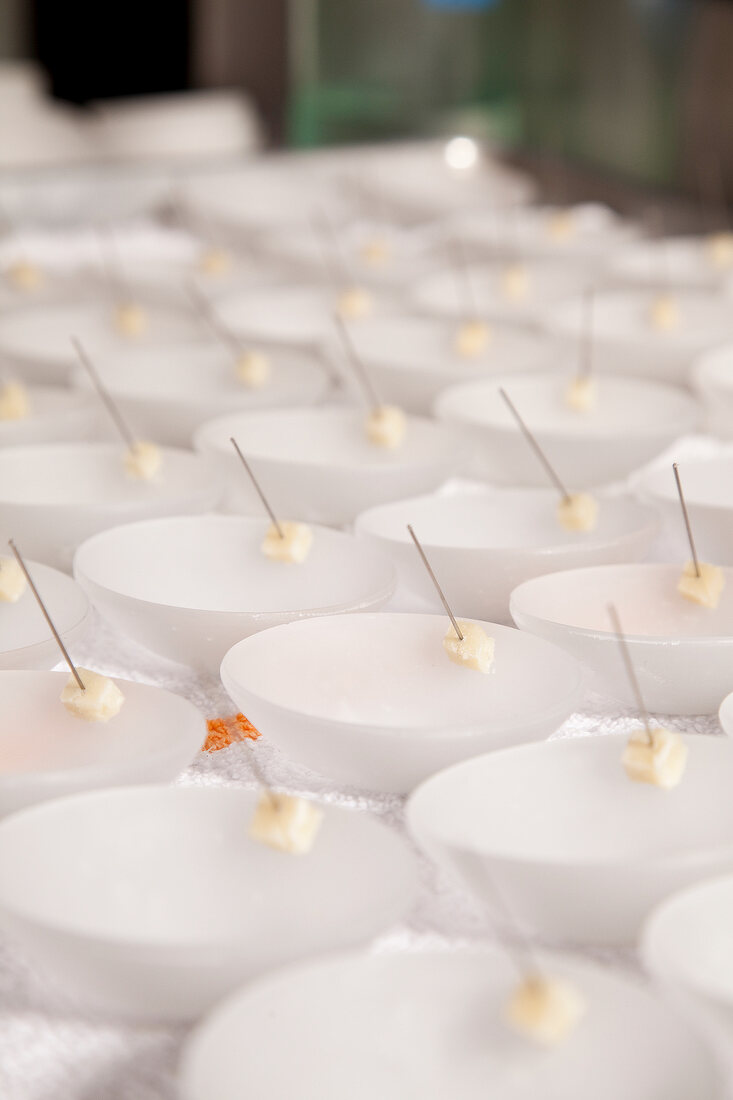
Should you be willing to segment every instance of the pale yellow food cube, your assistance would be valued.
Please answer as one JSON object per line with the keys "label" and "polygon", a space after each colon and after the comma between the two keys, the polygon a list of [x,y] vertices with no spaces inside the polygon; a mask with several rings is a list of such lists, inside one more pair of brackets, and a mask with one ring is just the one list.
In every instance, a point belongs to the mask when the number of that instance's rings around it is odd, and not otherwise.
{"label": "pale yellow food cube", "polygon": [[599,509],[598,502],[591,494],[583,492],[571,494],[560,501],[557,511],[557,515],[560,525],[568,531],[585,532],[593,530],[596,526]]}
{"label": "pale yellow food cube", "polygon": [[566,241],[573,236],[576,228],[576,222],[572,210],[557,210],[552,213],[548,219],[546,226],[548,235],[553,241],[560,242]]}
{"label": "pale yellow food cube", "polygon": [[83,692],[79,687],[74,676],[70,674],[60,698],[66,709],[75,716],[88,721],[107,722],[118,714],[124,702],[124,695],[114,681],[107,677],[83,668],[77,668],[78,673],[85,687]]}
{"label": "pale yellow food cube", "polygon": [[118,331],[123,335],[131,338],[135,338],[143,334],[147,330],[148,318],[146,312],[141,306],[135,303],[120,303],[115,310],[115,325]]}
{"label": "pale yellow food cube", "polygon": [[458,620],[458,625],[463,635],[462,640],[458,637],[452,624],[443,639],[443,648],[452,662],[482,673],[488,673],[494,664],[495,642],[478,623],[467,621]]}
{"label": "pale yellow food cube", "polygon": [[124,459],[125,470],[129,476],[143,480],[151,480],[160,469],[162,459],[160,449],[153,443],[142,441],[136,441],[126,453]]}
{"label": "pale yellow food cube", "polygon": [[663,294],[656,297],[651,303],[649,308],[648,319],[651,326],[660,331],[668,331],[676,329],[680,323],[680,315],[677,300],[671,295]]}
{"label": "pale yellow food cube", "polygon": [[262,553],[267,557],[275,561],[293,563],[301,563],[308,557],[313,541],[313,531],[307,524],[294,521],[279,521],[279,526],[282,532],[282,537],[273,523],[270,525],[261,546]]}
{"label": "pale yellow food cube", "polygon": [[476,319],[464,322],[457,330],[454,343],[455,351],[464,358],[474,358],[478,356],[489,346],[492,336],[492,332],[489,326],[484,321]]}
{"label": "pale yellow food cube", "polygon": [[29,261],[20,260],[10,265],[6,272],[6,276],[11,285],[19,290],[30,293],[35,291],[41,287],[45,280],[43,269]]}
{"label": "pale yellow food cube", "polygon": [[537,975],[525,978],[516,988],[505,1007],[506,1020],[518,1032],[544,1046],[554,1046],[566,1039],[576,1028],[586,1011],[586,1004],[580,992],[567,981]]}
{"label": "pale yellow food cube", "polygon": [[524,300],[528,296],[530,289],[530,277],[527,268],[521,263],[507,265],[503,270],[500,279],[500,290],[503,297],[515,301]]}
{"label": "pale yellow food cube", "polygon": [[566,404],[575,411],[582,412],[591,411],[596,406],[597,390],[595,380],[589,376],[578,376],[571,381],[566,391]]}
{"label": "pale yellow food cube", "polygon": [[634,781],[670,789],[678,785],[685,770],[689,749],[678,734],[663,728],[656,728],[652,732],[650,741],[645,728],[633,732],[622,754],[622,764],[629,778]]}
{"label": "pale yellow food cube", "polygon": [[368,440],[375,445],[389,449],[395,449],[403,442],[407,428],[407,422],[404,412],[398,406],[385,405],[374,408],[368,415],[365,424]]}
{"label": "pale yellow food cube", "polygon": [[24,419],[30,415],[30,403],[27,389],[19,382],[11,381],[0,387],[0,420],[15,420]]}
{"label": "pale yellow food cube", "polygon": [[232,269],[233,263],[231,254],[225,249],[217,247],[211,247],[204,250],[201,254],[199,260],[199,265],[200,269],[204,274],[214,276],[219,276],[227,273]]}
{"label": "pale yellow food cube", "polygon": [[337,311],[342,318],[348,320],[358,319],[369,315],[373,309],[373,303],[372,298],[368,291],[360,287],[349,287],[340,294],[337,304]]}
{"label": "pale yellow food cube", "polygon": [[253,839],[286,853],[299,855],[308,853],[312,848],[324,816],[324,811],[310,801],[303,798],[264,790],[259,800],[249,828],[249,834]]}
{"label": "pale yellow food cube", "polygon": [[2,557],[0,561],[0,602],[16,603],[26,591],[27,583],[24,573],[16,559],[12,557]]}
{"label": "pale yellow food cube", "polygon": [[235,367],[238,379],[246,386],[253,389],[262,388],[270,378],[271,368],[269,357],[260,351],[250,350],[243,353],[238,357]]}
{"label": "pale yellow food cube", "polygon": [[678,583],[678,592],[686,598],[708,608],[713,609],[717,607],[725,584],[725,574],[720,567],[699,561],[700,577],[696,574],[694,562],[689,560],[684,567],[682,575]]}
{"label": "pale yellow food cube", "polygon": [[367,265],[376,267],[385,265],[391,259],[391,250],[389,242],[385,239],[381,237],[376,237],[364,243],[361,249],[361,256],[363,260]]}
{"label": "pale yellow food cube", "polygon": [[724,269],[733,265],[733,234],[726,232],[722,232],[713,235],[708,238],[706,242],[706,250],[708,258],[712,266],[720,269]]}

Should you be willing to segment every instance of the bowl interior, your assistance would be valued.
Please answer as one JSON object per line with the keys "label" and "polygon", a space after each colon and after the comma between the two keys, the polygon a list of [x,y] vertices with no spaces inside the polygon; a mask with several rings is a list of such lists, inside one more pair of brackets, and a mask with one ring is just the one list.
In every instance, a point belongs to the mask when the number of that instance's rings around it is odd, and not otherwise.
{"label": "bowl interior", "polygon": [[596,528],[590,532],[567,533],[557,522],[557,492],[541,489],[499,489],[473,494],[434,494],[379,506],[361,514],[357,521],[357,530],[390,541],[407,544],[412,543],[405,524],[411,523],[424,546],[495,550],[535,550],[548,556],[555,550],[597,547],[634,534],[647,528],[653,530],[656,524],[653,513],[633,501],[621,498],[603,499]]}
{"label": "bowl interior", "polygon": [[511,611],[515,619],[525,617],[614,638],[607,607],[615,603],[626,635],[665,640],[702,638],[723,639],[733,637],[733,568],[724,567],[726,583],[717,609],[708,609],[685,598],[678,593],[677,586],[683,566],[652,563],[595,566],[546,575],[523,583],[512,594]]}
{"label": "bowl interior", "polygon": [[191,740],[191,757],[205,738],[204,721],[189,702],[164,690],[133,682],[116,680],[126,699],[119,714],[106,723],[87,722],[70,714],[60,701],[61,691],[68,678],[68,672],[3,671],[0,675],[0,757],[2,764],[0,787],[20,781],[25,777],[82,771],[113,779],[115,771],[146,757],[154,760],[185,736]]}
{"label": "bowl interior", "polygon": [[515,422],[498,389],[504,387],[529,426],[538,433],[596,441],[599,437],[658,434],[673,435],[693,428],[697,418],[697,403],[683,390],[638,378],[603,376],[597,379],[597,403],[593,409],[580,413],[570,408],[566,401],[566,391],[572,376],[572,369],[564,376],[541,374],[483,380],[449,388],[439,397],[437,406],[439,413],[504,431],[518,430]]}
{"label": "bowl interior", "polygon": [[503,1019],[503,1008],[517,977],[507,956],[498,951],[338,956],[274,974],[232,998],[195,1033],[184,1058],[182,1078],[184,1100],[237,1100],[248,1092],[286,1096],[298,1091],[320,1100],[423,1097],[430,1100],[451,1096],[474,1100],[485,1097],[487,1080],[493,1097],[533,1100],[538,1096],[576,1098],[586,1094],[587,1080],[594,1079],[593,1096],[599,1100],[642,1100],[663,1095],[669,1100],[684,1100],[691,1095],[716,1095],[711,1060],[703,1046],[674,1015],[637,984],[573,959],[542,955],[542,971],[564,977],[580,990],[590,1009],[574,1034],[551,1053],[533,1050],[511,1033]]}
{"label": "bowl interior", "polygon": [[169,606],[221,612],[276,613],[305,608],[329,610],[346,606],[356,609],[360,602],[371,602],[379,594],[388,596],[394,584],[393,566],[384,555],[347,534],[324,527],[313,527],[314,541],[308,557],[300,564],[276,562],[265,557],[260,548],[270,521],[244,517],[209,515],[158,519],[121,526],[96,535],[80,546],[75,559],[75,573],[93,584],[126,597]]}
{"label": "bowl interior", "polygon": [[[547,302],[578,293],[583,285],[583,271],[568,264],[533,259],[522,263],[527,275],[527,294],[513,299],[502,290],[502,279],[507,262],[467,266],[465,272],[474,296],[491,313],[507,317],[536,312]],[[414,296],[419,305],[438,314],[461,317],[466,313],[466,290],[464,282],[458,279],[453,269],[436,272],[419,281],[414,288]]]}
{"label": "bowl interior", "polygon": [[211,466],[199,456],[181,450],[162,448],[161,470],[150,481],[133,478],[126,474],[123,461],[125,449],[123,445],[91,444],[53,444],[7,448],[0,451],[0,503],[24,506],[107,506],[115,504],[142,504],[168,498],[186,498],[214,487],[215,481]]}
{"label": "bowl interior", "polygon": [[733,805],[726,793],[733,779],[733,745],[727,738],[699,735],[686,736],[690,756],[682,783],[671,792],[629,780],[620,762],[627,736],[612,735],[545,741],[491,753],[457,765],[427,780],[410,798],[407,822],[416,836],[430,838],[452,848],[477,852],[499,859],[537,863],[596,864],[682,861],[700,854],[701,850],[733,853]]}
{"label": "bowl interior", "polygon": [[[64,634],[80,624],[88,613],[88,601],[80,587],[67,575],[41,563],[27,562],[29,570],[59,633]],[[10,652],[51,640],[51,634],[47,624],[29,587],[15,603],[0,603],[0,652]]]}
{"label": "bowl interior", "polygon": [[329,806],[314,846],[306,857],[291,857],[251,839],[247,833],[258,794],[237,788],[168,787],[132,787],[66,798],[15,816],[0,826],[0,904],[30,920],[104,940],[175,944],[271,940],[289,943],[296,921],[301,932],[316,928],[337,931],[345,924],[363,925],[365,906],[370,906],[370,920],[409,902],[415,888],[414,859],[398,836],[362,815]]}
{"label": "bowl interior", "polygon": [[312,341],[332,331],[332,315],[338,296],[336,291],[324,286],[277,286],[225,295],[215,301],[216,311],[222,323],[232,330],[261,339],[288,342]]}
{"label": "bowl interior", "polygon": [[454,464],[460,461],[462,448],[458,433],[451,428],[420,417],[408,416],[406,436],[400,447],[393,450],[376,446],[368,440],[364,427],[366,415],[361,409],[334,408],[269,410],[253,413],[234,414],[211,421],[201,427],[195,435],[196,447],[232,454],[230,438],[236,437],[247,456],[275,463],[288,463],[329,468],[334,473],[358,469],[388,470],[399,467],[411,467],[449,461]]}
{"label": "bowl interior", "polygon": [[[593,313],[593,332],[596,337],[621,342],[631,339],[647,343],[661,351],[694,347],[708,347],[730,338],[733,333],[733,324],[728,303],[724,297],[689,289],[675,289],[673,295],[679,310],[679,325],[670,329],[657,329],[650,324],[649,311],[651,304],[659,295],[659,289],[631,290],[605,291],[594,296]],[[586,323],[586,300],[575,299],[560,303],[547,313],[547,319],[552,329],[568,336],[578,336]]]}
{"label": "bowl interior", "polygon": [[[579,685],[580,673],[575,662],[560,650],[515,629],[486,623],[486,631],[497,640],[495,666],[486,675],[451,663],[441,643],[451,624],[446,616],[384,613],[351,615],[314,619],[266,630],[239,643],[227,655],[222,666],[223,681],[235,682],[242,690],[285,710],[337,723],[418,731],[430,729],[445,733],[490,725],[496,729],[512,729],[567,704],[570,709]],[[527,683],[532,682],[532,694],[527,693]]]}

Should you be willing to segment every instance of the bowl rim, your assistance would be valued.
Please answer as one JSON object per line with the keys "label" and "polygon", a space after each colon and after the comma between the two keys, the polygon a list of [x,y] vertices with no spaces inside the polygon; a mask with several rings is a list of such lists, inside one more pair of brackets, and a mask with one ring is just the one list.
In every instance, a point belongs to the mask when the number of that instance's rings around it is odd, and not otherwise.
{"label": "bowl rim", "polygon": [[[606,629],[575,626],[517,607],[517,598],[526,597],[526,591],[531,585],[543,582],[551,578],[560,581],[580,572],[616,570],[677,570],[681,576],[681,568],[677,563],[661,562],[622,562],[582,566],[576,569],[566,569],[530,578],[517,585],[510,594],[510,615],[516,624],[518,614],[524,623],[543,624],[560,628],[570,636],[590,639],[601,644],[618,644],[617,636],[610,627]],[[671,642],[683,645],[733,647],[733,623],[729,634],[707,635],[696,635],[642,634],[630,632],[625,634],[627,642],[634,645],[667,647]],[[728,583],[733,584],[733,566],[720,566],[728,575]],[[520,630],[528,629],[533,632],[532,628],[521,624]]]}
{"label": "bowl rim", "polygon": [[[335,718],[324,715],[307,714],[295,707],[287,706],[237,682],[237,678],[230,671],[235,652],[245,647],[247,643],[255,644],[253,639],[286,626],[294,626],[310,621],[303,618],[296,623],[273,626],[241,640],[229,649],[221,662],[220,673],[222,683],[232,697],[231,685],[236,684],[238,694],[255,700],[271,712],[276,712],[287,719],[304,720],[317,724],[333,733],[338,731],[351,736],[364,735],[382,737],[407,736],[412,742],[427,736],[437,741],[448,737],[454,739],[458,736],[469,738],[486,736],[488,719],[476,719],[463,725],[452,724],[447,734],[445,722],[433,725],[429,724],[406,728],[398,723],[374,725],[370,722]],[[533,635],[534,639],[549,647],[557,655],[561,654],[567,658],[567,669],[575,673],[575,682],[562,699],[535,712],[531,717],[501,727],[502,734],[508,735],[526,728],[527,724],[541,715],[560,726],[573,711],[581,696],[585,680],[585,673],[580,663],[559,646]],[[416,619],[431,618],[448,622],[446,617],[438,614],[415,612],[368,611],[364,612],[349,612],[337,618],[351,617],[365,620],[379,618],[383,623],[386,616]],[[484,620],[462,617],[466,620],[490,627],[493,632],[523,634],[513,627]]]}
{"label": "bowl rim", "polygon": [[[610,733],[600,736],[593,734],[575,737],[556,737],[500,748],[453,764],[433,774],[418,784],[408,796],[405,808],[405,822],[409,835],[422,847],[420,838],[427,836],[430,842],[454,851],[467,852],[489,861],[496,866],[581,871],[631,869],[635,871],[643,867],[664,870],[672,867],[687,868],[725,858],[733,865],[733,837],[726,846],[688,852],[683,855],[669,853],[663,856],[641,855],[632,851],[603,858],[578,857],[553,855],[541,858],[536,855],[502,854],[498,848],[482,847],[478,843],[458,844],[440,838],[436,832],[424,828],[425,816],[418,821],[418,813],[415,808],[427,787],[439,785],[447,774],[511,753],[556,752],[554,746],[563,745],[562,751],[586,751],[591,752],[612,742],[619,745],[618,760],[621,767],[621,748],[628,742],[629,731],[622,733]],[[715,734],[683,733],[683,737],[694,745],[696,740],[704,738],[707,742],[729,747],[724,751],[733,752],[733,741]]]}
{"label": "bowl rim", "polygon": [[[68,582],[81,596],[83,603],[83,612],[80,618],[71,625],[59,628],[59,634],[63,639],[79,631],[90,620],[92,609],[88,595],[74,577],[52,566],[33,560],[28,560],[26,564],[32,571],[34,579],[46,571],[56,574],[63,578],[62,584]],[[56,644],[50,632],[45,638],[18,647],[6,648],[0,647],[0,659],[8,659],[14,654],[23,655],[48,646]],[[22,669],[0,669],[0,671],[22,671]],[[4,775],[0,771],[0,784]],[[42,670],[28,670],[32,671],[44,671]]]}
{"label": "bowl rim", "polygon": [[290,616],[296,613],[306,618],[353,612],[385,602],[393,595],[397,585],[397,576],[395,568],[386,552],[378,548],[367,547],[351,533],[323,524],[308,524],[314,530],[347,542],[358,542],[363,550],[374,559],[381,559],[380,564],[389,576],[387,582],[366,596],[343,603],[336,603],[317,608],[305,607],[276,611],[255,611],[233,608],[218,609],[184,606],[180,604],[149,599],[128,594],[99,581],[86,574],[78,562],[91,543],[111,537],[122,529],[126,530],[144,525],[184,522],[198,526],[204,521],[213,520],[222,525],[241,526],[260,525],[264,533],[268,520],[257,517],[232,513],[207,512],[194,515],[183,514],[148,517],[106,528],[93,534],[78,545],[73,557],[73,577],[81,586],[85,583],[140,607],[159,608],[196,614],[246,618],[252,622],[264,617],[280,616],[288,617],[282,625],[287,625]]}

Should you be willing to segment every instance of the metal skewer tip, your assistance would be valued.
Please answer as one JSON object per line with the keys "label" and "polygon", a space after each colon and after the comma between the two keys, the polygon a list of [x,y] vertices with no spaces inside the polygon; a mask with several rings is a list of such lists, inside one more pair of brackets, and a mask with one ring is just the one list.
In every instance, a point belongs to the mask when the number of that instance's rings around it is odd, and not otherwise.
{"label": "metal skewer tip", "polygon": [[86,691],[85,686],[72,660],[64,643],[59,634],[43,600],[28,570],[24,560],[12,539],[9,539],[8,545],[22,571],[29,586],[43,615],[62,654],[64,659],[81,691]]}
{"label": "metal skewer tip", "polygon": [[501,396],[536,455],[543,466],[550,479],[561,495],[564,502],[570,499],[570,494],[533,434],[528,427],[503,387],[499,387],[499,392]]}
{"label": "metal skewer tip", "polygon": [[618,641],[627,675],[635,697],[637,708],[642,718],[650,745],[653,740],[649,714],[646,708],[633,664],[617,610],[614,604],[609,604],[607,609]]}
{"label": "metal skewer tip", "polygon": [[335,324],[353,371],[361,385],[368,402],[373,409],[379,409],[383,404],[371,378],[355,348],[347,327],[343,319],[337,311],[333,315]]}
{"label": "metal skewer tip", "polygon": [[439,582],[411,525],[407,524],[407,529],[420,555],[424,565],[436,589],[444,607],[451,621],[453,627],[460,641],[465,640],[461,630]]}
{"label": "metal skewer tip", "polygon": [[673,470],[687,535],[695,571],[696,577],[700,579],[701,573],[697,553],[687,508],[679,474],[678,462],[673,463]]}
{"label": "metal skewer tip", "polygon": [[78,338],[71,335],[71,343],[82,365],[87,372],[93,385],[124,441],[130,449],[134,448],[137,442],[135,437],[121,413],[119,408],[102,382],[98,373]]}
{"label": "metal skewer tip", "polygon": [[272,508],[247,460],[234,437],[230,437],[230,441],[235,451],[250,479],[261,501],[267,512],[272,523],[281,539],[285,537],[284,533],[272,509]]}

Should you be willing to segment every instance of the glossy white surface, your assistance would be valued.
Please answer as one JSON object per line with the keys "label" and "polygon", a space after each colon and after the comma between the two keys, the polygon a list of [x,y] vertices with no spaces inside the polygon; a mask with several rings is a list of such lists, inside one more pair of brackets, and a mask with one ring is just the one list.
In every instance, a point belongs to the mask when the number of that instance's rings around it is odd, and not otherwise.
{"label": "glossy white surface", "polygon": [[542,954],[541,970],[572,982],[588,1004],[587,1014],[568,1041],[548,1053],[511,1032],[501,1015],[517,979],[509,957],[493,951],[342,956],[288,969],[232,997],[195,1032],[186,1049],[180,1077],[183,1100],[240,1100],[243,1095],[299,1096],[304,1100],[405,1100],[484,1099],[488,1094],[495,1100],[535,1100],[539,1097],[585,1100],[590,1085],[594,1100],[649,1100],[654,1095],[676,1100],[720,1095],[710,1056],[673,1013],[635,982],[572,958]]}
{"label": "glossy white surface", "polygon": [[626,498],[602,498],[597,528],[591,532],[567,532],[557,523],[557,494],[551,489],[491,489],[483,491],[450,495],[440,493],[386,504],[361,513],[354,526],[357,533],[389,551],[395,563],[401,583],[412,594],[427,600],[439,610],[439,599],[405,527],[412,523],[455,613],[502,622],[509,620],[509,598],[513,589],[524,580],[550,572],[587,565],[639,560],[645,556],[659,525],[654,511]]}
{"label": "glossy white surface", "polygon": [[163,448],[161,469],[151,481],[127,476],[123,465],[124,447],[120,444],[69,444],[5,448],[0,451],[0,534],[15,538],[26,556],[69,570],[76,545],[93,534],[108,527],[146,517],[207,511],[218,503],[221,496],[220,479],[214,466],[201,457],[182,450]]}
{"label": "glossy white surface", "polygon": [[716,873],[733,870],[733,806],[727,794],[733,781],[733,742],[728,738],[686,734],[689,753],[687,767],[679,786],[670,791],[629,780],[620,761],[629,734],[551,740],[476,757],[429,779],[411,796],[407,811],[408,828],[424,850],[467,885],[503,921],[495,899],[497,890],[519,926],[554,943],[633,943],[649,910],[673,891]]}
{"label": "glossy white surface", "polygon": [[573,378],[572,367],[561,375],[542,374],[498,377],[446,388],[435,402],[435,413],[441,420],[462,426],[476,446],[475,473],[493,482],[512,485],[547,485],[548,476],[498,392],[503,387],[570,491],[601,485],[624,477],[659,454],[678,437],[694,430],[700,417],[698,405],[690,395],[679,388],[631,377],[598,377],[596,407],[582,413],[567,406],[566,391]]}
{"label": "glossy white surface", "polygon": [[[27,586],[22,596],[14,603],[0,601],[0,669],[51,669],[62,659],[57,645],[30,589]],[[88,625],[89,604],[86,596],[79,586],[67,575],[40,563],[26,561],[27,567],[67,648],[73,648],[74,643],[82,638]],[[0,557],[10,556],[10,549],[0,544]]]}
{"label": "glossy white surface", "polygon": [[115,679],[125,698],[119,714],[105,723],[84,721],[68,712],[59,699],[69,675],[68,670],[54,672],[0,671],[0,815],[9,814],[32,804],[95,788],[107,788],[132,783],[159,783],[172,781],[190,764],[206,738],[206,726],[202,715],[190,702],[158,687]]}
{"label": "glossy white surface", "polygon": [[733,689],[733,569],[725,568],[726,583],[717,609],[709,609],[685,598],[676,591],[683,565],[679,564],[625,564],[590,567],[539,577],[519,585],[510,596],[510,612],[517,625],[564,648],[595,672],[601,689],[633,707],[636,702],[625,671],[618,642],[610,623],[608,605],[613,602],[619,614],[646,706],[650,711],[663,714],[708,714],[717,711],[723,698]]}
{"label": "glossy white surface", "polygon": [[[204,422],[233,411],[316,403],[326,396],[331,384],[324,363],[312,352],[270,347],[262,349],[270,364],[270,377],[261,388],[248,388],[237,376],[235,355],[220,345],[201,342],[197,344],[170,344],[105,353],[96,364],[100,375],[134,430],[143,437],[174,446],[190,446],[194,431]],[[88,389],[90,385],[86,372],[80,368],[72,374],[75,385]]]}
{"label": "glossy white surface", "polygon": [[196,1018],[243,982],[271,968],[314,953],[360,944],[405,915],[414,900],[417,876],[414,856],[396,835],[363,815],[329,806],[312,851],[304,856],[292,856],[253,841],[247,833],[258,795],[240,788],[130,787],[59,800],[18,815],[0,825],[0,925],[37,967],[86,1009],[142,1020],[188,1020]]}
{"label": "glossy white surface", "polygon": [[694,365],[691,376],[691,381],[702,403],[705,413],[707,431],[722,439],[733,439],[733,345],[726,344],[699,357]]}
{"label": "glossy white surface", "polygon": [[578,665],[559,650],[512,628],[484,623],[484,628],[496,641],[495,665],[487,675],[451,663],[441,643],[451,624],[445,615],[381,613],[318,618],[268,630],[239,643],[225,656],[220,674],[228,693],[256,727],[292,758],[338,782],[375,790],[404,792],[441,767],[483,751],[546,736],[555,730],[575,708],[583,682]]}
{"label": "glossy white surface", "polygon": [[95,605],[112,623],[148,648],[170,659],[217,673],[224,654],[238,641],[259,630],[306,617],[376,608],[388,600],[394,590],[395,574],[389,556],[348,534],[316,526],[312,548],[304,563],[283,563],[266,558],[260,548],[270,520],[235,516],[201,515],[193,517],[175,517],[130,524],[105,531],[79,546],[74,561],[74,574]]}
{"label": "glossy white surface", "polygon": [[232,414],[204,423],[193,436],[196,449],[207,455],[216,454],[228,487],[226,503],[230,510],[260,515],[263,507],[231,446],[230,438],[235,436],[276,512],[286,517],[337,525],[347,523],[366,508],[418,492],[432,490],[465,467],[469,449],[457,428],[409,415],[405,438],[400,446],[391,450],[371,444],[365,433],[366,411],[361,408],[333,407],[321,409],[303,408]]}

